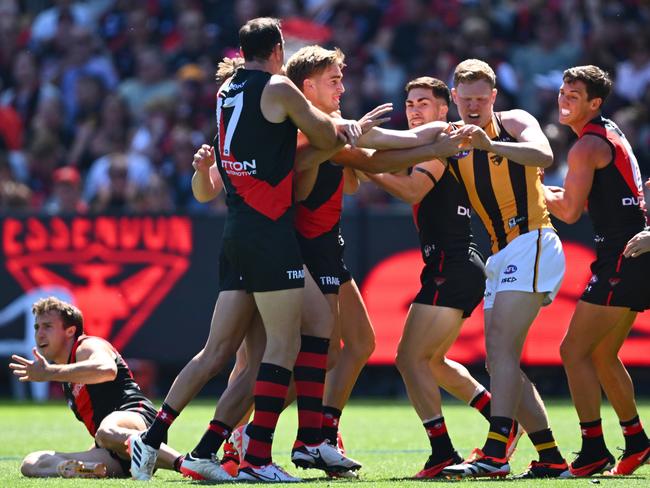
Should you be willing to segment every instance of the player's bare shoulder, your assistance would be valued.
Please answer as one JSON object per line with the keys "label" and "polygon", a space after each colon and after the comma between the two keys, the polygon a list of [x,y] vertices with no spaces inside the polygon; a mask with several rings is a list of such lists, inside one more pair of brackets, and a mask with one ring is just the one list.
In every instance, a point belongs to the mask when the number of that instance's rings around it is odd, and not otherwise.
{"label": "player's bare shoulder", "polygon": [[[531,133],[541,138],[546,139],[546,138],[537,119],[530,113],[522,109],[512,109],[506,111],[500,112],[499,115],[501,122],[508,133],[519,140],[523,139],[530,140]],[[525,132],[527,137],[522,137]]]}
{"label": "player's bare shoulder", "polygon": [[297,88],[290,79],[283,75],[273,74],[270,78],[263,90],[261,100],[261,109],[264,116],[269,122],[279,123],[285,121],[288,113],[287,106],[290,104],[295,103],[303,98]]}
{"label": "player's bare shoulder", "polygon": [[111,357],[115,357],[116,354],[109,342],[99,337],[93,336],[88,336],[78,345],[75,355],[78,361],[86,359],[92,355],[97,353],[106,354]]}
{"label": "player's bare shoulder", "polygon": [[613,149],[603,138],[593,134],[583,134],[573,145],[569,151],[568,156],[569,166],[573,163],[591,165],[595,168],[603,168],[612,161],[614,156]]}

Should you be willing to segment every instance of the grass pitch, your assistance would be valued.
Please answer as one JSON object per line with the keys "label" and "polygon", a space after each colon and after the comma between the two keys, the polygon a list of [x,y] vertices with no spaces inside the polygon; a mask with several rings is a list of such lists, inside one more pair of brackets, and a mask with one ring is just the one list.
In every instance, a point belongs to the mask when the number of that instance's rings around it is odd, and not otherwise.
{"label": "grass pitch", "polygon": [[[590,487],[596,484],[613,488],[619,487],[632,488],[650,487],[650,465],[643,466],[632,477],[558,480],[516,480],[418,481],[408,479],[421,468],[429,453],[428,441],[416,414],[406,401],[354,401],[346,409],[342,418],[342,431],[348,453],[364,464],[359,480],[330,480],[321,476],[319,471],[295,469],[288,458],[295,433],[297,415],[293,407],[282,415],[276,436],[274,460],[306,481],[298,486],[333,487],[351,484],[370,487],[422,487],[422,482],[455,483],[472,488],[508,486],[512,488],[525,487]],[[173,472],[159,471],[151,482],[146,484],[130,480],[102,480],[26,479],[19,474],[19,465],[23,455],[36,450],[80,451],[89,447],[92,441],[82,424],[76,420],[62,401],[41,405],[0,402],[0,488],[98,486],[115,487],[204,485],[209,483],[185,480]],[[463,455],[468,455],[474,447],[481,446],[487,431],[487,424],[477,411],[459,403],[445,401],[444,414],[455,447]],[[213,403],[202,401],[191,404],[176,421],[170,432],[170,444],[182,453],[194,447],[213,413]],[[576,414],[571,404],[565,401],[548,401],[547,405],[553,430],[565,456],[570,460],[581,445]],[[623,444],[622,435],[612,408],[606,405],[603,409],[603,421],[606,440],[611,451]],[[511,463],[514,474],[523,471],[530,460],[536,458],[530,441],[524,436]],[[641,399],[639,403],[640,417],[650,423],[650,399]]]}

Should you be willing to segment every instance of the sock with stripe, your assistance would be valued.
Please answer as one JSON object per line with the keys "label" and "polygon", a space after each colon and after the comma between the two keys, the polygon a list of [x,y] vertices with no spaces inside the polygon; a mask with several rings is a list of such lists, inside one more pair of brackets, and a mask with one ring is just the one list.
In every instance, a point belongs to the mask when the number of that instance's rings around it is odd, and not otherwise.
{"label": "sock with stripe", "polygon": [[620,423],[623,433],[625,441],[625,453],[636,453],[645,450],[648,446],[648,438],[641,423],[638,415],[627,421],[621,421]]}
{"label": "sock with stripe", "polygon": [[222,444],[229,436],[232,430],[231,427],[217,420],[211,420],[208,427],[197,445],[191,452],[191,456],[195,458],[211,459],[212,455],[217,453]]}
{"label": "sock with stripe", "polygon": [[504,417],[492,416],[490,419],[490,427],[486,441],[482,449],[483,453],[488,456],[500,459],[504,459],[506,455],[506,447],[513,424],[513,419]]}
{"label": "sock with stripe", "polygon": [[588,459],[594,457],[602,457],[600,456],[608,451],[604,440],[602,428],[602,423],[601,419],[598,419],[590,422],[580,422],[582,440],[582,444],[580,454],[584,456]]}
{"label": "sock with stripe", "polygon": [[452,455],[453,451],[452,443],[448,434],[444,418],[442,416],[422,422],[428,437],[432,451],[432,456],[438,459],[447,459]]}
{"label": "sock with stripe", "polygon": [[539,455],[539,461],[544,463],[561,464],[565,462],[565,461],[559,450],[556,442],[550,428],[549,428],[529,434],[528,435]]}
{"label": "sock with stripe", "polygon": [[147,431],[141,436],[143,442],[149,446],[159,450],[161,444],[166,440],[168,429],[180,413],[173,409],[168,404],[163,403],[154,420],[154,421]]}
{"label": "sock with stripe", "polygon": [[296,360],[293,373],[296,391],[298,414],[298,429],[296,445],[304,444],[310,446],[317,445],[323,442],[322,426],[323,420],[323,408],[322,403],[329,345],[329,339],[312,336],[301,335],[301,348]]}
{"label": "sock with stripe", "polygon": [[342,413],[342,411],[333,407],[328,406],[324,406],[323,409],[322,432],[323,436],[331,445],[336,446],[338,441],[337,437],[340,420]]}
{"label": "sock with stripe", "polygon": [[292,374],[290,370],[270,363],[261,363],[254,389],[254,402],[255,410],[253,419],[246,429],[246,433],[250,438],[244,461],[252,466],[263,466],[273,462],[271,457],[273,435],[281,412],[283,408]]}
{"label": "sock with stripe", "polygon": [[490,419],[491,396],[490,392],[485,389],[481,389],[472,399],[469,403],[469,405],[479,411],[483,415],[485,419],[489,421]]}

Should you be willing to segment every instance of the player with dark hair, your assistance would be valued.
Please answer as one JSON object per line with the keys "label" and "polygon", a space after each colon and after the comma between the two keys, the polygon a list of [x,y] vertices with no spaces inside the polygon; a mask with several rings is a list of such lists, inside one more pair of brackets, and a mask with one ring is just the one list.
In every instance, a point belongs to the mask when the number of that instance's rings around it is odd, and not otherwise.
{"label": "player with dark hair", "polygon": [[[544,187],[550,213],[569,224],[580,218],[586,203],[595,233],[596,260],[591,264],[592,275],[578,303],[560,350],[574,404],[578,414],[582,436],[582,446],[579,454],[570,466],[572,476],[588,476],[612,469],[611,474],[630,475],[650,458],[650,445],[638,415],[632,381],[618,354],[630,331],[637,313],[650,308],[650,290],[647,285],[647,278],[650,273],[650,255],[637,251],[637,242],[642,239],[647,224],[642,181],[636,158],[627,139],[614,122],[601,116],[601,107],[611,90],[612,82],[608,74],[594,65],[568,68],[565,72],[558,97],[560,123],[569,126],[579,137],[568,153],[568,170],[563,187]],[[601,386],[619,418],[625,441],[625,451],[617,464],[605,445],[600,416]]]}
{"label": "player with dark hair", "polygon": [[[83,317],[81,311],[73,305],[50,296],[33,304],[36,346],[33,351],[34,359],[30,360],[14,354],[10,367],[20,381],[61,381],[65,396],[76,417],[82,421],[95,441],[95,446],[87,451],[72,453],[53,451],[40,451],[28,454],[20,465],[22,474],[29,477],[50,477],[55,476],[92,478],[128,476],[130,461],[124,445],[129,436],[146,429],[152,422],[156,414],[153,404],[144,396],[125,362],[111,344],[101,338],[83,335]],[[160,451],[158,467],[179,470],[182,459],[178,452],[163,444]]]}
{"label": "player with dark hair", "polygon": [[[293,169],[298,126],[316,148],[334,147],[340,138],[352,143],[362,134],[358,122],[331,118],[312,107],[290,80],[280,74],[284,60],[284,45],[279,20],[269,18],[259,18],[248,21],[240,30],[240,43],[245,65],[222,84],[217,95],[217,143],[215,147],[217,166],[226,191],[227,214],[220,257],[220,289],[206,346],[179,374],[153,424],[142,436],[132,436],[129,441],[133,452],[131,470],[135,479],[150,479],[159,444],[174,419],[210,378],[220,371],[241,343],[256,309],[261,316],[266,334],[266,346],[255,384],[255,414],[248,430],[251,440],[239,471],[239,478],[262,481],[297,481],[271,461],[272,438],[287,392],[294,365],[306,351],[301,352],[301,318],[303,298],[319,292],[311,278],[306,276],[293,225]],[[326,305],[314,310],[308,326],[320,331],[331,327],[332,317]],[[228,436],[231,426],[217,422],[210,424],[204,443]],[[233,479],[217,467],[210,479]],[[191,471],[199,461],[189,457],[185,463]],[[324,443],[315,449],[326,451],[329,446]],[[302,329],[302,335],[310,335],[311,330]]]}
{"label": "player with dark hair", "polygon": [[[417,164],[411,171],[400,174],[367,174],[368,178],[386,191],[412,205],[425,266],[421,274],[421,289],[410,307],[405,327],[398,349],[396,363],[405,382],[409,397],[423,423],[433,451],[422,469],[415,478],[437,478],[446,466],[459,463],[463,460],[453,447],[446,428],[441,405],[440,386],[478,410],[488,421],[490,416],[490,393],[474,379],[464,366],[447,358],[446,354],[458,335],[464,320],[481,301],[485,287],[485,276],[483,260],[472,240],[470,224],[470,206],[466,193],[451,170],[445,171],[447,165],[438,159]],[[406,115],[410,129],[435,120],[445,121],[451,99],[449,88],[440,80],[429,77],[420,77],[406,83]],[[508,448],[507,457],[513,452],[520,431],[514,427]]]}

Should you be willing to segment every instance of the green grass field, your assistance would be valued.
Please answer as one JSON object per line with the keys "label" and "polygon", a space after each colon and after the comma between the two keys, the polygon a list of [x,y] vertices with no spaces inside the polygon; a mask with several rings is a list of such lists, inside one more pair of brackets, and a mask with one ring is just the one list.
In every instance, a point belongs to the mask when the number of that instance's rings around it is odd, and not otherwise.
{"label": "green grass field", "polygon": [[[292,473],[303,477],[306,482],[298,486],[337,486],[352,483],[362,486],[395,487],[422,486],[422,482],[408,479],[422,467],[428,455],[428,442],[417,417],[411,407],[405,401],[353,401],[346,410],[342,419],[342,431],[349,454],[364,463],[360,479],[355,481],[331,480],[321,477],[318,471],[306,471],[294,469],[289,460],[289,453],[296,429],[296,413],[293,408],[283,414],[276,436],[274,459]],[[0,488],[29,487],[98,486],[138,486],[142,483],[129,480],[94,480],[26,479],[19,474],[20,459],[28,452],[47,449],[78,451],[89,447],[91,440],[82,424],[77,421],[62,401],[41,405],[0,402]],[[505,486],[516,487],[542,487],[565,486],[571,488],[588,487],[598,484],[603,486],[632,488],[650,487],[650,465],[645,465],[634,476],[623,478],[574,479],[570,480],[438,481],[444,483],[461,483],[472,488]],[[482,444],[488,425],[476,411],[464,405],[447,401],[444,412],[448,427],[456,448],[464,455]],[[183,453],[192,448],[212,415],[213,404],[203,401],[191,405],[177,420],[170,432],[170,444]],[[577,451],[580,446],[576,415],[570,403],[554,401],[548,403],[552,427],[565,456],[572,458],[572,451]],[[605,435],[610,451],[623,444],[622,435],[611,407],[604,407],[603,412]],[[534,451],[528,439],[523,437],[511,464],[515,473],[521,472],[534,457]],[[159,472],[146,487],[196,485],[206,484],[182,479],[176,472]],[[650,423],[650,399],[641,399],[639,403],[641,417]]]}

